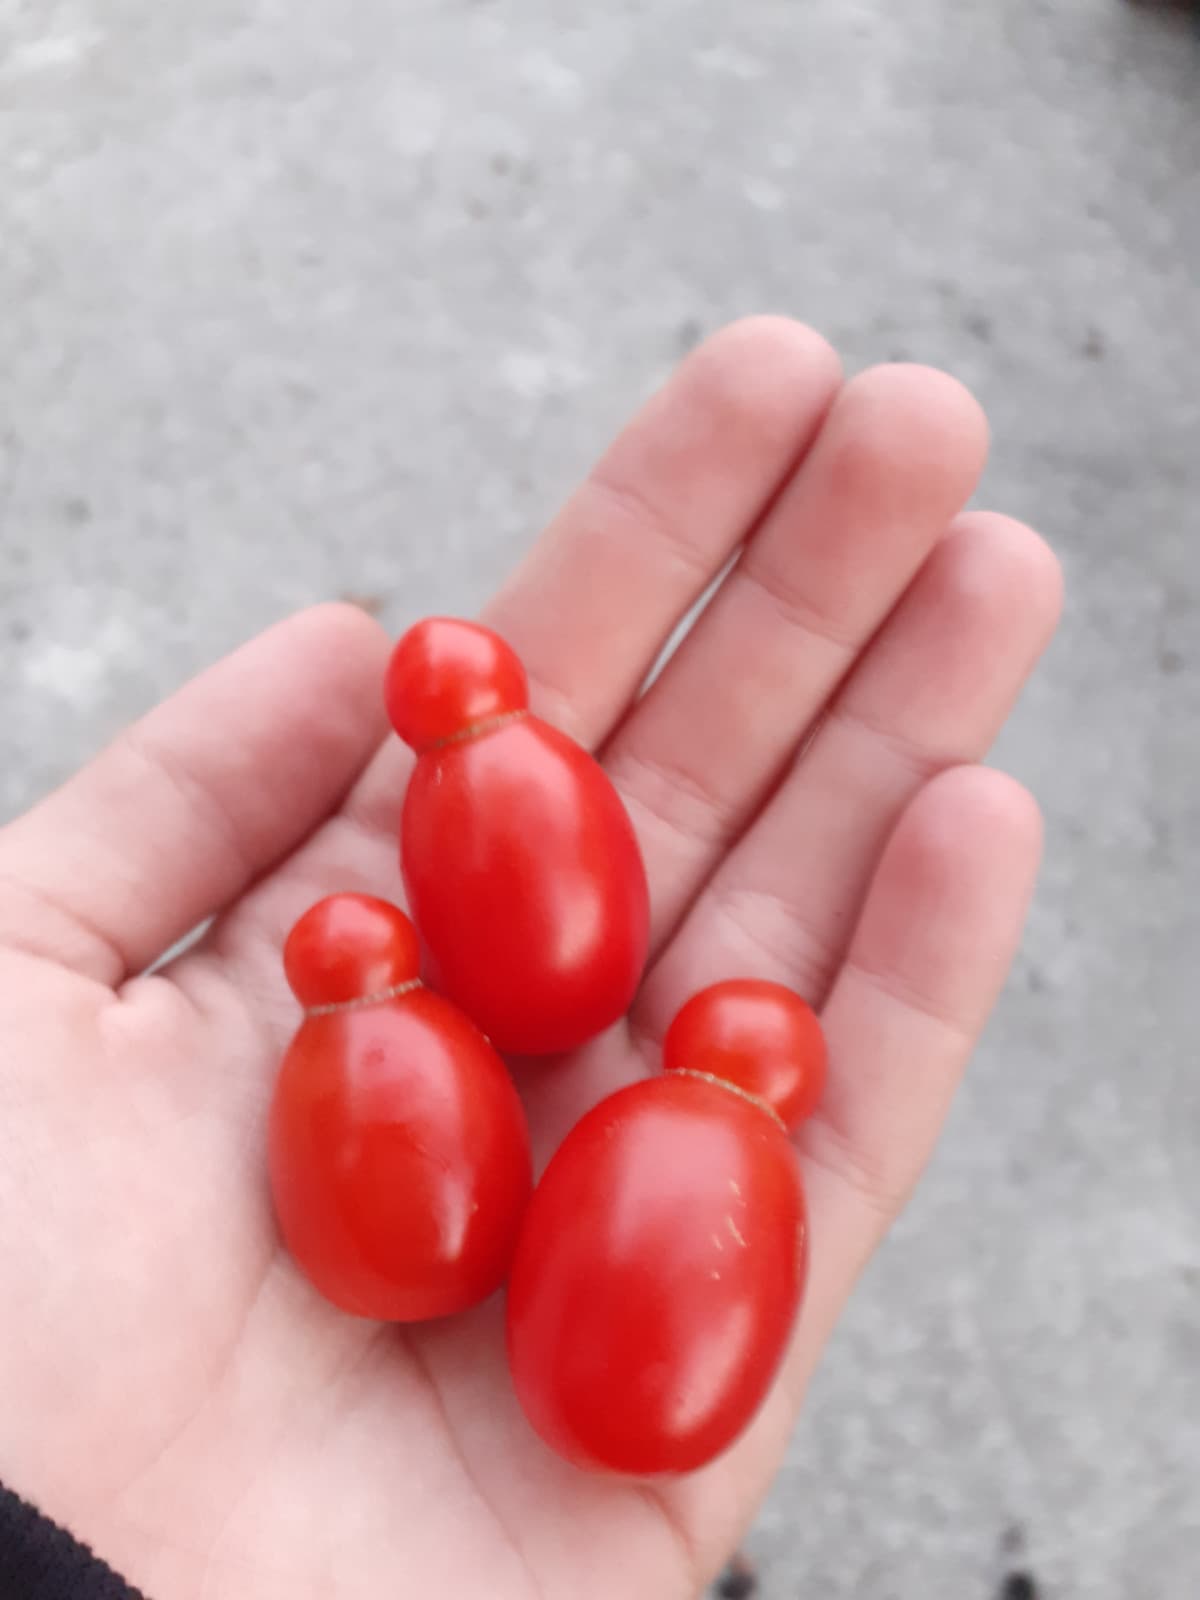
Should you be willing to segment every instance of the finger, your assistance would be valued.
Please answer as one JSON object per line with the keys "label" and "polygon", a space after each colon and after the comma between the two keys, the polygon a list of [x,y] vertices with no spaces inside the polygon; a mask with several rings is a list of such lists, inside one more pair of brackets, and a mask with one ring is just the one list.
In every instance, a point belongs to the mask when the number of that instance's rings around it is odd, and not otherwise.
{"label": "finger", "polygon": [[841,393],[808,456],[685,641],[605,751],[605,762],[629,805],[653,864],[654,939],[660,941],[770,789],[824,704],[976,485],[986,455],[987,428],[978,404],[954,379],[928,368],[879,367],[850,382]]}
{"label": "finger", "polygon": [[597,743],[633,696],[674,628],[751,530],[812,440],[840,382],[840,364],[828,344],[810,329],[784,318],[756,317],[733,324],[702,344],[616,440],[488,609],[488,620],[516,647],[551,714],[586,745]]}
{"label": "finger", "polygon": [[960,767],[933,779],[906,811],[884,853],[847,955],[822,1014],[830,1051],[831,1073],[818,1115],[802,1127],[798,1142],[813,1214],[812,1342],[829,1330],[861,1267],[908,1197],[930,1155],[968,1059],[1007,976],[1023,926],[1040,856],[1042,831],[1038,806],[1024,788],[1005,775],[982,767]]}
{"label": "finger", "polygon": [[647,983],[642,1023],[658,1038],[687,992],[734,970],[783,975],[819,1002],[842,955],[884,844],[904,808],[926,780],[945,768],[980,759],[989,747],[1053,631],[1061,606],[1061,576],[1055,556],[1033,531],[1004,517],[982,513],[964,515],[931,556],[842,689],[813,740],[749,831],[715,874]]}
{"label": "finger", "polygon": [[823,1014],[830,1047],[830,1075],[821,1111],[801,1130],[800,1157],[808,1198],[811,1255],[808,1288],[796,1336],[780,1384],[754,1425],[717,1467],[683,1482],[674,1491],[676,1515],[703,1531],[700,1563],[716,1562],[730,1546],[779,1465],[804,1392],[859,1272],[900,1209],[931,1153],[955,1089],[1009,967],[1023,923],[1040,851],[1040,818],[1032,798],[1010,778],[981,768],[959,768],[932,781],[906,811],[884,853],[849,954]]}
{"label": "finger", "polygon": [[379,686],[388,643],[381,629],[360,611],[334,605],[315,608],[273,628],[210,669],[130,728],[73,779],[0,834],[0,942],[51,957],[109,985],[142,969],[286,854],[337,806],[381,737],[383,720]]}
{"label": "finger", "polygon": [[[483,618],[512,644],[527,667],[534,709],[590,748],[603,738],[639,688],[670,635],[754,526],[814,437],[840,382],[840,365],[834,351],[814,331],[782,317],[754,317],[722,329],[690,356],[618,437],[486,610]],[[362,816],[389,812],[390,796],[405,766],[394,741],[389,741],[355,797]]]}

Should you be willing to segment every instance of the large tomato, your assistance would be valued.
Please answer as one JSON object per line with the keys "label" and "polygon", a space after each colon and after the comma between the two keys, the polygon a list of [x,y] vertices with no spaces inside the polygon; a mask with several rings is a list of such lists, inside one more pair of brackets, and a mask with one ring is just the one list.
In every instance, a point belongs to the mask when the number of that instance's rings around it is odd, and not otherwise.
{"label": "large tomato", "polygon": [[639,1475],[691,1471],[725,1450],[752,1419],[778,1371],[798,1309],[806,1263],[805,1203],[793,1147],[775,1115],[750,1097],[704,1077],[675,1072],[630,1086],[604,1100],[576,1125],[548,1166],[526,1213],[510,1282],[507,1315],[508,1352],[516,1393],[533,1426],[555,1450],[581,1466]]}
{"label": "large tomato", "polygon": [[648,896],[644,869],[631,824],[608,777],[590,755],[566,736],[528,713],[524,672],[514,653],[495,634],[472,623],[429,618],[400,639],[389,667],[385,697],[394,726],[419,754],[401,815],[401,860],[410,906],[426,947],[430,980],[468,1013],[501,1052],[542,1055],[572,1049],[626,1013],[641,978],[648,942]]}
{"label": "large tomato", "polygon": [[522,1108],[502,1061],[476,1027],[450,1002],[415,983],[419,953],[413,927],[398,909],[365,896],[339,895],[322,902],[303,917],[289,940],[284,963],[297,996],[309,1009],[281,1065],[269,1119],[269,1168],[275,1208],[284,1240],[300,1267],[323,1296],[350,1313],[382,1320],[415,1321],[463,1310],[495,1292],[507,1274],[531,1183],[529,1144]]}

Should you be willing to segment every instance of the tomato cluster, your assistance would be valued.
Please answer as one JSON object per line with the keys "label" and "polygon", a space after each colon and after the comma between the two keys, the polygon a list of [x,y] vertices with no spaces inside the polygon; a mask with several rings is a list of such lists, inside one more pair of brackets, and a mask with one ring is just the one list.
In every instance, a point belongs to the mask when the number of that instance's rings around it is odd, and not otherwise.
{"label": "tomato cluster", "polygon": [[818,1020],[798,995],[764,980],[731,979],[692,997],[664,1038],[664,1073],[611,1094],[576,1124],[533,1189],[525,1114],[499,1054],[547,1055],[577,1047],[628,1012],[648,954],[647,881],[633,830],[610,780],[588,753],[530,713],[525,674],[514,652],[487,628],[431,618],[401,638],[389,663],[384,695],[392,725],[418,756],[401,813],[401,867],[415,923],[389,903],[361,894],[335,894],[310,909],[295,926],[283,951],[286,976],[306,1014],[282,1062],[269,1117],[269,1171],[280,1231],[296,1262],[326,1299],[358,1316],[409,1323],[465,1310],[507,1283],[507,1347],[515,1391],[532,1425],[550,1446],[581,1467],[641,1475],[692,1470],[724,1450],[752,1419],[778,1371],[800,1303],[808,1254],[804,1195],[788,1130],[815,1108],[825,1075],[825,1048]]}

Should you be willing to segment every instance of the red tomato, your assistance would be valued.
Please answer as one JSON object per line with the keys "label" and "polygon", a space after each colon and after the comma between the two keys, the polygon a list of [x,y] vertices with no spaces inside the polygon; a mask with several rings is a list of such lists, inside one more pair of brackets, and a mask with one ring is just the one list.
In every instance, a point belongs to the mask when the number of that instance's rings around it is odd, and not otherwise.
{"label": "red tomato", "polygon": [[384,694],[388,714],[399,736],[417,752],[458,736],[466,729],[505,714],[528,709],[527,677],[517,656],[499,636],[482,626],[454,619],[432,618],[414,626],[397,642],[386,671]]}
{"label": "red tomato", "polygon": [[572,1049],[625,1014],[638,987],[647,952],[649,915],[645,872],[631,824],[609,779],[589,754],[563,734],[526,712],[524,674],[516,657],[497,636],[473,624],[432,618],[410,631],[397,645],[387,679],[388,714],[420,755],[405,798],[401,828],[401,861],[411,909],[426,947],[430,980],[466,1011],[500,1051],[515,1054],[547,1054]]}
{"label": "red tomato", "polygon": [[637,1475],[693,1471],[726,1449],[751,1420],[771,1386],[787,1346],[802,1291],[806,1258],[805,1201],[793,1148],[777,1119],[746,1097],[705,1079],[673,1074],[638,1083],[607,1098],[577,1124],[548,1166],[527,1211],[510,1279],[507,1319],[509,1361],[517,1394],[531,1423],[548,1444],[577,1465]]}
{"label": "red tomato", "polygon": [[310,908],[293,927],[284,948],[285,975],[297,999],[308,1008],[354,1001],[418,979],[420,947],[412,921],[389,902],[364,894],[343,893],[330,895]]}
{"label": "red tomato", "polygon": [[731,1083],[767,1103],[790,1129],[812,1113],[820,1099],[826,1075],[827,1053],[822,1027],[811,1007],[793,991],[770,981],[746,978],[722,981],[696,994],[676,1016],[664,1040],[663,1061],[665,1069],[703,1071]]}
{"label": "red tomato", "polygon": [[282,1062],[269,1117],[269,1169],[275,1208],[285,1243],[303,1271],[324,1296],[348,1312],[381,1320],[416,1321],[464,1310],[494,1292],[506,1277],[532,1181],[528,1137],[521,1105],[499,1055],[453,1004],[417,984],[417,942],[411,923],[395,908],[364,896],[341,895],[322,902],[301,919],[288,942],[284,965],[297,997],[310,1008]]}

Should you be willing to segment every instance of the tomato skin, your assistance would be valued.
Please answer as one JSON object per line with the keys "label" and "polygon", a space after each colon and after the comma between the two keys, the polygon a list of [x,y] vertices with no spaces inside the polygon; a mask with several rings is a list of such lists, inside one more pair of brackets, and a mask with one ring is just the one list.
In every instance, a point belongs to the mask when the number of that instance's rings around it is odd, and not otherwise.
{"label": "tomato skin", "polygon": [[664,1069],[703,1071],[736,1085],[767,1103],[790,1129],[813,1113],[823,1091],[827,1068],[827,1049],[821,1025],[814,1011],[802,998],[784,986],[764,979],[742,978],[719,982],[693,996],[675,1017],[663,1042]]}
{"label": "tomato skin", "polygon": [[269,1171],[277,1218],[287,1247],[313,1285],[332,1303],[357,1316],[408,1323],[464,1310],[495,1292],[507,1274],[531,1183],[529,1142],[522,1107],[502,1061],[475,1027],[449,1002],[423,988],[393,1000],[309,1017],[302,1023],[282,1063],[269,1118]]}
{"label": "tomato skin", "polygon": [[781,1126],[753,1101],[705,1080],[669,1074],[630,1086],[605,1099],[576,1125],[548,1166],[526,1213],[510,1281],[507,1314],[508,1353],[516,1393],[533,1427],[552,1448],[579,1466],[640,1476],[696,1470],[726,1449],[749,1423],[769,1390],[786,1350],[800,1301],[807,1257],[804,1195],[794,1152]]}
{"label": "tomato skin", "polygon": [[408,899],[427,951],[429,980],[456,1002],[504,1053],[538,1055],[570,1050],[610,1025],[627,1011],[641,978],[648,948],[649,908],[645,873],[635,835],[616,791],[599,765],[566,735],[531,716],[421,755],[408,786],[401,823],[401,861]]}

